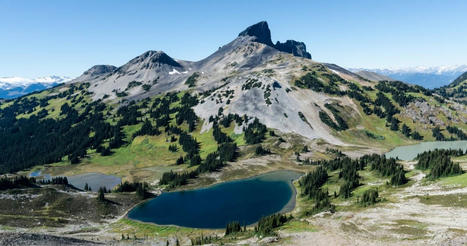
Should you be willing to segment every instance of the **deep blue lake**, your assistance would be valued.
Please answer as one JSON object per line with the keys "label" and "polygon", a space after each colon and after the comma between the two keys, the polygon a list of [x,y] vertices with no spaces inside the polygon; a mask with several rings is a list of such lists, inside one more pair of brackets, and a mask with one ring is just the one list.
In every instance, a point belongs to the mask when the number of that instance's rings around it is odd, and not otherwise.
{"label": "deep blue lake", "polygon": [[261,217],[273,214],[279,212],[284,212],[291,211],[295,205],[295,190],[291,181],[298,178],[302,174],[292,171],[276,171],[246,179],[222,183],[204,188],[194,190],[171,192],[164,193],[157,197],[137,206],[128,213],[129,218],[145,222],[152,222],[161,225],[174,225],[197,228],[225,228],[226,224],[233,221],[238,221],[243,225],[249,225],[258,221]]}

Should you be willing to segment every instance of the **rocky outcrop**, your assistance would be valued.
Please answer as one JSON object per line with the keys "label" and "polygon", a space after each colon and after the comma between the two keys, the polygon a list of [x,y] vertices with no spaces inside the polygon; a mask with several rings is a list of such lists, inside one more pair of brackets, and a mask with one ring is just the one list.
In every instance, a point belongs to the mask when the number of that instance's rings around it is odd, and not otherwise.
{"label": "rocky outcrop", "polygon": [[250,26],[240,33],[239,36],[249,36],[254,37],[253,41],[265,44],[269,46],[274,47],[274,44],[272,43],[270,30],[266,21],[262,21],[258,23],[251,26]]}
{"label": "rocky outcrop", "polygon": [[82,75],[70,81],[71,83],[80,82],[86,82],[102,78],[112,73],[117,70],[117,67],[110,65],[96,65],[85,71]]}
{"label": "rocky outcrop", "polygon": [[129,68],[134,67],[136,64],[139,68],[144,69],[150,69],[164,65],[166,65],[174,67],[182,67],[181,65],[165,53],[162,51],[156,51],[150,50],[136,57],[131,60],[126,64],[118,69],[117,71],[120,72],[125,71]]}
{"label": "rocky outcrop", "polygon": [[110,73],[116,70],[117,68],[117,67],[110,65],[95,65],[83,73],[83,75],[94,76],[98,76],[104,74]]}
{"label": "rocky outcrop", "polygon": [[290,53],[298,57],[302,57],[306,58],[311,59],[311,55],[310,53],[306,51],[306,46],[303,42],[299,42],[294,40],[288,40],[284,43],[280,43],[279,40],[274,47],[279,50],[283,52]]}
{"label": "rocky outcrop", "polygon": [[249,36],[254,38],[253,41],[265,44],[271,47],[275,48],[280,51],[292,54],[295,56],[300,57],[311,59],[311,54],[306,51],[306,45],[302,42],[297,41],[293,40],[288,40],[284,43],[278,42],[274,45],[271,39],[271,34],[270,30],[266,21],[262,21],[249,27],[240,33],[239,36]]}

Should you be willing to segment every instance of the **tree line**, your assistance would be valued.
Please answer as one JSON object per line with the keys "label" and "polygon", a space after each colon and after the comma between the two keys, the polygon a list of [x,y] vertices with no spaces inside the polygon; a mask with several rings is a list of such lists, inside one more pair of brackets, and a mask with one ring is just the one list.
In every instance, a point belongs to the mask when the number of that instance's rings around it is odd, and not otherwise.
{"label": "tree line", "polygon": [[436,179],[442,177],[458,175],[465,173],[460,166],[459,163],[455,163],[451,160],[451,156],[460,156],[466,154],[463,150],[459,149],[458,150],[450,149],[446,150],[442,149],[436,149],[434,150],[425,152],[418,154],[416,158],[418,161],[415,167],[418,169],[425,170],[430,169],[430,173],[426,176],[429,178]]}

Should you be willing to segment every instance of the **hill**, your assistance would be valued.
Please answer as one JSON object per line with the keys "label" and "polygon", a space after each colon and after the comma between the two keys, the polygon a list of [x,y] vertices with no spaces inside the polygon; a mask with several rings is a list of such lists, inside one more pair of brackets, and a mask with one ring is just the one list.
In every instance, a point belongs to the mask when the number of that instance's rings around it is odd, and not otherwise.
{"label": "hill", "polygon": [[435,90],[438,93],[444,96],[445,97],[457,99],[463,101],[467,101],[467,72],[461,75],[451,83],[449,85],[441,87],[440,88]]}

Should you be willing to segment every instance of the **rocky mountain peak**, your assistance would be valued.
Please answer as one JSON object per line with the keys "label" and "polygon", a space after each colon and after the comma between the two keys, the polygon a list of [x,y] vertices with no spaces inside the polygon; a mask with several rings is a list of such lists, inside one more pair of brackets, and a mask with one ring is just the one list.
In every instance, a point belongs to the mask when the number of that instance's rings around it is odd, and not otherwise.
{"label": "rocky mountain peak", "polygon": [[300,57],[311,59],[311,54],[306,51],[306,45],[302,42],[297,41],[293,40],[288,40],[284,43],[278,42],[274,45],[271,38],[271,34],[270,30],[266,21],[262,21],[258,23],[250,26],[240,33],[239,36],[249,36],[254,37],[253,41],[265,44],[278,50],[284,52],[292,54],[295,56]]}
{"label": "rocky mountain peak", "polygon": [[274,47],[274,44],[272,43],[270,30],[266,21],[262,21],[258,23],[251,26],[250,26],[240,33],[239,36],[250,36],[255,38],[254,41],[257,42],[265,44],[269,46]]}
{"label": "rocky mountain peak", "polygon": [[110,65],[95,65],[83,73],[85,75],[93,76],[97,76],[103,74],[110,73],[116,70],[117,68],[117,67]]}
{"label": "rocky mountain peak", "polygon": [[181,67],[181,65],[172,58],[162,51],[158,51],[150,50],[137,57],[133,59],[129,62],[130,64],[145,63],[148,65],[151,64],[164,64],[169,65],[175,67]]}
{"label": "rocky mountain peak", "polygon": [[311,53],[307,52],[305,43],[293,40],[288,40],[284,43],[282,43],[278,41],[275,46],[275,48],[281,51],[293,54],[294,56],[307,58],[311,60]]}

